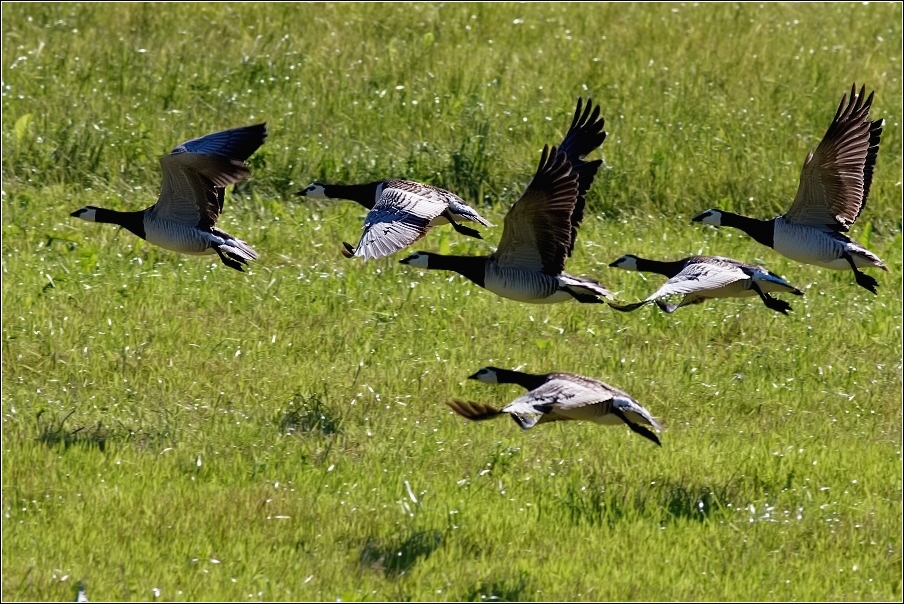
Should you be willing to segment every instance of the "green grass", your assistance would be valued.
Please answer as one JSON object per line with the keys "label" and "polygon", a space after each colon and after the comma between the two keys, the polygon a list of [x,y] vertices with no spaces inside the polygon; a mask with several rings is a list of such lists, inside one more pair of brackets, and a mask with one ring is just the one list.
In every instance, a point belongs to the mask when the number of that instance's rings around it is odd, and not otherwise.
{"label": "green grass", "polygon": [[[83,580],[92,600],[164,600],[571,600],[900,600],[902,596],[902,440],[901,7],[896,5],[129,5],[11,4],[3,10],[2,377],[2,597],[6,600],[65,600]],[[626,315],[592,305],[531,306],[495,297],[458,277],[398,266],[399,255],[365,264],[342,259],[338,242],[355,239],[364,211],[352,203],[299,204],[293,193],[314,179],[353,182],[393,175],[440,184],[460,193],[498,226],[534,170],[541,145],[560,141],[579,94],[600,101],[610,135],[569,272],[598,278],[628,302],[647,296],[663,279],[607,268],[623,252],[664,259],[704,252],[760,262],[806,292],[785,318],[755,299],[714,301],[666,315],[651,306]],[[872,115],[887,118],[869,205],[851,233],[888,263],[877,297],[856,286],[852,274],[794,264],[736,231],[690,224],[692,215],[714,205],[766,218],[783,211],[796,191],[798,171],[853,80],[877,91]],[[229,195],[221,226],[252,244],[262,256],[248,274],[155,248],[114,227],[77,222],[67,214],[84,204],[134,210],[153,203],[159,184],[159,156],[189,137],[261,120],[269,122],[271,138],[250,161],[254,176]],[[467,423],[443,404],[454,396],[501,405],[519,394],[517,387],[476,384],[465,376],[486,364],[536,371],[567,370],[603,379],[631,393],[667,426],[662,449],[624,429],[566,422],[522,432],[509,420]],[[499,226],[480,243],[439,228],[414,249],[485,254],[499,241]]]}

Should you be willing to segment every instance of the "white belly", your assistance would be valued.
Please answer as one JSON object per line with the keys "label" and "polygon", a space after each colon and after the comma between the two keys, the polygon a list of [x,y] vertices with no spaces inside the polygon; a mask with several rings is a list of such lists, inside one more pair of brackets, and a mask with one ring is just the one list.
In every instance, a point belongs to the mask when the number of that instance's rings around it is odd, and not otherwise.
{"label": "white belly", "polygon": [[523,302],[543,304],[562,302],[573,298],[570,294],[558,288],[558,280],[554,277],[540,273],[515,269],[500,269],[488,262],[484,287],[499,296]]}
{"label": "white belly", "polygon": [[149,221],[146,217],[145,222],[145,232],[146,240],[150,243],[169,250],[186,254],[197,255],[205,255],[214,253],[214,250],[209,246],[214,235],[202,232],[197,229],[176,223],[166,223],[159,221]]}
{"label": "white belly", "polygon": [[852,257],[858,267],[874,266],[876,263],[862,253],[862,248],[841,234],[835,235],[817,228],[788,222],[779,218],[775,220],[774,241],[774,249],[783,255],[798,262],[815,265],[832,270],[847,270],[851,268],[850,263],[841,256],[846,252]]}
{"label": "white belly", "polygon": [[548,304],[562,302],[572,299],[572,296],[565,291],[559,290],[541,297],[542,293],[536,293],[524,290],[518,287],[513,287],[502,284],[495,283],[491,286],[488,279],[486,289],[500,296],[517,301],[539,304]]}
{"label": "white belly", "polygon": [[693,293],[688,295],[707,298],[718,298],[745,297],[757,295],[755,291],[748,289],[751,283],[751,279],[743,279],[724,286]]}

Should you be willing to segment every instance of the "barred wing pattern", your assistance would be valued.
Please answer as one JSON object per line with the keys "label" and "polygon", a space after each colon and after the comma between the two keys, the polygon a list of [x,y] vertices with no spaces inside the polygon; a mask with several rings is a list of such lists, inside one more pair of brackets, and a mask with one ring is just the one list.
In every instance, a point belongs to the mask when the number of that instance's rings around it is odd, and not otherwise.
{"label": "barred wing pattern", "polygon": [[250,172],[243,162],[262,145],[268,135],[265,123],[214,133],[182,143],[160,159],[163,176],[160,196],[151,210],[155,219],[167,221],[194,227],[208,228],[215,224],[223,208],[223,187],[236,183],[247,177]]}
{"label": "barred wing pattern", "polygon": [[558,275],[564,270],[565,262],[571,242],[571,217],[578,194],[578,180],[564,154],[555,147],[544,147],[536,173],[525,191],[505,216],[503,232],[499,246],[493,256],[501,266],[542,272],[552,275]]}
{"label": "barred wing pattern", "polygon": [[815,151],[810,151],[801,172],[799,188],[791,206],[784,216],[785,220],[829,230],[847,231],[865,207],[878,151],[884,120],[869,121],[869,112],[873,98],[873,92],[864,100],[865,86],[856,95],[856,88],[852,87],[849,99],[844,95],[832,123]]}
{"label": "barred wing pattern", "polygon": [[414,243],[426,234],[431,227],[431,222],[448,210],[455,214],[462,216],[486,226],[493,226],[457,196],[440,188],[409,181],[391,180],[384,183],[377,202],[368,214],[363,227],[364,231],[360,239],[354,255],[363,257],[368,260],[382,257],[398,251]]}

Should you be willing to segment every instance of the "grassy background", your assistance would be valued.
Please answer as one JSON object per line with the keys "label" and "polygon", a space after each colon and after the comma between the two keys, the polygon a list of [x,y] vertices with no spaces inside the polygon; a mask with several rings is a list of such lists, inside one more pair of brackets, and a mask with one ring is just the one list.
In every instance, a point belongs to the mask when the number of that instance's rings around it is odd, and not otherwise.
{"label": "grassy background", "polygon": [[[621,599],[900,600],[902,596],[901,347],[902,18],[899,5],[59,5],[3,5],[2,103],[3,479],[2,597],[11,600],[67,600],[81,579],[92,599],[200,599],[593,600]],[[610,135],[569,272],[596,277],[629,301],[649,294],[662,280],[606,268],[622,252],[664,259],[711,252],[763,263],[807,292],[787,318],[752,300],[711,302],[666,316],[651,307],[626,315],[587,305],[530,306],[496,298],[457,277],[402,268],[395,257],[364,264],[341,259],[338,243],[357,234],[364,211],[349,203],[298,204],[293,193],[314,179],[348,183],[399,175],[450,187],[498,223],[531,176],[542,144],[559,142],[580,94],[600,101]],[[737,232],[688,224],[690,216],[713,205],[767,218],[783,211],[795,193],[800,166],[853,81],[876,90],[872,115],[887,118],[869,205],[852,233],[887,262],[877,297],[854,285],[852,274],[795,265]],[[159,186],[159,156],[187,138],[265,119],[272,136],[251,161],[254,176],[231,194],[221,226],[252,244],[262,256],[248,275],[149,246],[123,230],[68,218],[81,204],[133,210],[153,203]],[[442,404],[453,396],[501,404],[519,394],[516,387],[476,384],[463,378],[488,363],[534,371],[569,370],[604,379],[632,394],[668,426],[661,449],[625,430],[580,424],[550,425],[523,433],[509,420],[469,424]],[[481,243],[438,229],[420,247],[449,253],[487,253],[502,234],[498,227]]]}

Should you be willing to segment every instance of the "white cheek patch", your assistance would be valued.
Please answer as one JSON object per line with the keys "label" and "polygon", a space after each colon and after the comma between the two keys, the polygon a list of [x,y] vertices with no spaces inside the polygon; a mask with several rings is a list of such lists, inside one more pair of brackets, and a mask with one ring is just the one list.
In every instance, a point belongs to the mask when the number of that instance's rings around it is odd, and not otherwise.
{"label": "white cheek patch", "polygon": [[622,256],[613,263],[613,268],[617,268],[627,270],[637,270],[636,259],[628,256]]}
{"label": "white cheek patch", "polygon": [[320,185],[311,185],[305,189],[305,196],[314,199],[325,199],[327,198],[325,194],[324,187]]}
{"label": "white cheek patch", "polygon": [[719,212],[711,211],[700,220],[704,223],[719,226],[721,225],[721,215]]}
{"label": "white cheek patch", "polygon": [[476,380],[481,382],[494,384],[499,382],[495,372],[489,371],[482,371],[477,375]]}
{"label": "white cheek patch", "polygon": [[77,217],[83,220],[91,222],[96,222],[96,208],[91,208],[85,207],[80,210]]}
{"label": "white cheek patch", "polygon": [[411,266],[419,268],[428,268],[429,258],[428,256],[421,254],[416,254],[411,256],[408,264]]}

